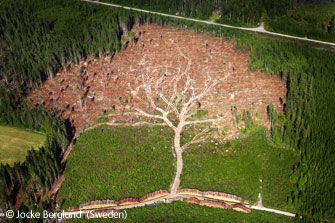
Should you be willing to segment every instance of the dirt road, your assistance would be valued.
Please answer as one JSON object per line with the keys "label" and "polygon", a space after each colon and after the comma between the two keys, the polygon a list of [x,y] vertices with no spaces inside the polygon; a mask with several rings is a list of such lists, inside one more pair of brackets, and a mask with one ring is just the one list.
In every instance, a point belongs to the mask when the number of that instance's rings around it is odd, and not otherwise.
{"label": "dirt road", "polygon": [[259,27],[253,28],[241,27],[228,25],[224,24],[216,23],[212,21],[207,21],[196,19],[179,16],[162,13],[155,12],[146,10],[129,7],[113,4],[96,1],[86,0],[81,0],[83,1],[98,4],[114,7],[123,8],[129,10],[137,11],[141,12],[154,14],[162,16],[174,18],[191,21],[213,25],[229,28],[241,30],[252,31],[259,33],[263,33],[268,34],[275,36],[285,37],[286,38],[300,40],[315,43],[327,45],[335,47],[335,43],[311,39],[305,37],[301,37],[284,34],[272,32],[268,31],[264,29],[264,24],[262,23]]}

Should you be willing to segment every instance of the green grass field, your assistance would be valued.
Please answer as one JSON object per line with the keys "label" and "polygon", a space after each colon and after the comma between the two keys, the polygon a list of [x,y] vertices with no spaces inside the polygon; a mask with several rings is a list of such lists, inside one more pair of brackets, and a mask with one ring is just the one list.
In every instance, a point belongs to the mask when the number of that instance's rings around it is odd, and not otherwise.
{"label": "green grass field", "polygon": [[295,152],[274,146],[266,139],[265,127],[254,127],[248,134],[248,135],[237,140],[233,140],[222,145],[215,141],[193,146],[184,152],[184,167],[181,179],[181,188],[196,188],[203,191],[210,190],[224,192],[233,194],[249,200],[253,203],[257,201],[257,196],[260,191],[263,197],[263,205],[267,207],[278,208],[284,210],[292,210],[286,205],[286,200],[290,193],[293,186],[290,182],[290,176],[293,164],[298,160],[298,156]]}
{"label": "green grass field", "polygon": [[138,208],[126,209],[127,215],[126,221],[125,219],[115,219],[111,220],[105,219],[74,219],[69,222],[76,222],[80,223],[84,222],[113,222],[142,223],[146,222],[155,223],[185,223],[183,222],[192,223],[256,223],[283,223],[294,222],[288,217],[267,212],[263,212],[254,210],[249,214],[242,213],[237,211],[214,208],[192,204],[188,204],[183,202],[178,201],[170,204],[159,204],[155,206],[147,206]]}
{"label": "green grass field", "polygon": [[174,173],[174,160],[171,147],[173,138],[172,132],[169,128],[159,127],[139,127],[135,128],[127,127],[113,127],[104,125],[86,132],[80,136],[69,156],[65,171],[65,180],[59,192],[61,200],[58,202],[62,208],[66,209],[70,206],[78,205],[91,200],[108,199],[118,200],[128,197],[140,197],[148,193],[161,189],[168,189],[173,179]]}
{"label": "green grass field", "polygon": [[4,126],[0,126],[0,151],[1,155],[0,158],[0,162],[4,164],[7,163],[10,165],[14,164],[16,162],[23,162],[25,159],[28,150],[32,148],[36,149],[44,144],[46,137],[41,134],[17,128],[10,127]]}

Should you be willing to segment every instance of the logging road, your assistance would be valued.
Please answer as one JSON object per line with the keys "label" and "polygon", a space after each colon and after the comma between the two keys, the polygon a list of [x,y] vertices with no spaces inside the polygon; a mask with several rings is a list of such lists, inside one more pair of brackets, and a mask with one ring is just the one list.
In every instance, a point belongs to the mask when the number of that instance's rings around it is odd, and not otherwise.
{"label": "logging road", "polygon": [[308,42],[313,43],[321,44],[330,46],[335,49],[335,43],[318,40],[306,38],[307,37],[301,37],[284,34],[273,32],[268,31],[264,29],[264,25],[263,23],[258,27],[254,28],[240,27],[217,23],[212,21],[208,21],[185,17],[156,12],[130,7],[108,3],[90,0],[83,0],[81,1],[97,4],[113,7],[122,8],[129,10],[137,11],[147,13],[168,17],[185,20],[197,22],[212,25],[224,27],[234,29],[250,31],[272,35],[290,39],[294,39]]}

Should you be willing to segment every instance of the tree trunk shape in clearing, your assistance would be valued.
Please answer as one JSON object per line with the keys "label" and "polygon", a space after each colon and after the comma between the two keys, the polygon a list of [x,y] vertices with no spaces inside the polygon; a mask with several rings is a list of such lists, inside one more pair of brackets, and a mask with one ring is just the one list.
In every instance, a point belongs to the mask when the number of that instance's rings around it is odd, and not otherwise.
{"label": "tree trunk shape in clearing", "polygon": [[174,145],[177,161],[175,178],[171,188],[171,196],[176,195],[176,193],[179,187],[180,183],[180,176],[182,172],[183,166],[182,152],[180,144],[180,138],[181,132],[176,130],[174,140]]}
{"label": "tree trunk shape in clearing", "polygon": [[[142,82],[142,84],[132,87],[132,83],[128,83],[129,91],[133,105],[129,115],[138,117],[139,116],[151,119],[158,119],[164,121],[166,125],[174,131],[174,148],[176,155],[177,162],[174,180],[170,189],[171,193],[170,196],[174,196],[179,188],[181,175],[183,166],[182,153],[188,146],[195,143],[199,143],[204,141],[205,135],[209,131],[203,130],[190,141],[181,146],[181,134],[185,126],[206,123],[213,123],[222,121],[227,113],[223,116],[218,116],[212,119],[198,120],[194,117],[197,111],[198,105],[203,98],[211,93],[216,85],[229,77],[230,73],[227,73],[224,77],[217,80],[212,80],[209,70],[204,76],[203,87],[194,86],[195,80],[192,79],[189,72],[192,62],[178,47],[179,54],[176,57],[181,66],[178,67],[172,66],[167,63],[163,65],[153,66],[150,60],[146,59],[147,55],[144,51],[143,57],[139,64],[144,68],[138,70],[137,82]],[[180,60],[187,60],[187,65],[184,70]],[[175,120],[179,123],[177,125],[173,124]],[[171,72],[172,68],[175,70]],[[171,113],[173,118],[170,117]]]}

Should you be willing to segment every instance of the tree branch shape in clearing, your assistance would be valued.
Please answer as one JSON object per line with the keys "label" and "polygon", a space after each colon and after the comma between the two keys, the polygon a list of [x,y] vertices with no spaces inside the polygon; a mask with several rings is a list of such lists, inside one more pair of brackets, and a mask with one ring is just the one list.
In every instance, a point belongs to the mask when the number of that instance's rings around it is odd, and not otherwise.
{"label": "tree branch shape in clearing", "polygon": [[[146,60],[147,56],[145,53],[139,64],[143,69],[137,74],[142,84],[133,89],[129,82],[128,85],[132,97],[137,99],[139,103],[133,106],[134,111],[133,115],[145,117],[152,119],[159,119],[164,121],[166,125],[173,129],[174,133],[174,148],[177,158],[177,168],[174,180],[170,189],[171,193],[170,196],[175,196],[180,183],[180,177],[183,166],[182,153],[190,144],[202,142],[207,137],[203,136],[208,133],[208,129],[197,135],[189,142],[182,146],[180,141],[182,132],[185,126],[189,125],[207,123],[213,123],[222,121],[226,115],[217,118],[201,120],[195,120],[194,115],[197,111],[197,103],[210,94],[218,83],[226,80],[231,75],[228,72],[224,77],[218,80],[212,80],[209,71],[204,74],[204,80],[201,87],[196,87],[195,82],[190,75],[190,69],[193,62],[178,48],[179,56],[179,67],[175,68],[173,73],[169,69],[173,65],[169,65],[153,67],[149,60]],[[188,65],[183,69],[181,60],[186,60]],[[146,102],[146,108],[143,108],[143,102]]]}

